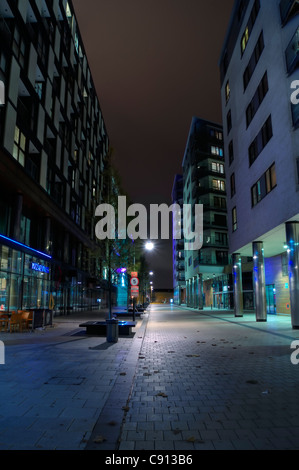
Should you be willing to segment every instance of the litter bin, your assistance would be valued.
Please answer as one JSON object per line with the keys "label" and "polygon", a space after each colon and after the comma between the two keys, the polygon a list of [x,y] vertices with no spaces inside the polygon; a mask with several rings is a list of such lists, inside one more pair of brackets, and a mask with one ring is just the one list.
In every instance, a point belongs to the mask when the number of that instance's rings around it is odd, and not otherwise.
{"label": "litter bin", "polygon": [[118,341],[118,320],[112,319],[110,320],[106,320],[107,330],[107,342],[110,343],[117,343]]}

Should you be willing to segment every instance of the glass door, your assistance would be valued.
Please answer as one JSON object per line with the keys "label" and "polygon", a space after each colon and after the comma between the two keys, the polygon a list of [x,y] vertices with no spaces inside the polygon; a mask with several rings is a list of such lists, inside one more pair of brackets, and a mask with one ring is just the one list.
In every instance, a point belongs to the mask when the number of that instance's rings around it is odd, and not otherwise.
{"label": "glass door", "polygon": [[267,314],[276,314],[276,292],[275,285],[273,284],[266,286],[266,290],[267,308]]}

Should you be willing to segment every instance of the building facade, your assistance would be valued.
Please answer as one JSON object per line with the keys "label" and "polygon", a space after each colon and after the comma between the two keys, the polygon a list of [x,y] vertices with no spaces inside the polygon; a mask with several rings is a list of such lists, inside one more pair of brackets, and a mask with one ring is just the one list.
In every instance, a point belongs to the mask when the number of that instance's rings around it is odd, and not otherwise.
{"label": "building facade", "polygon": [[[203,204],[203,244],[201,249],[196,251],[184,251],[185,263],[186,301],[188,306],[201,309],[205,306],[224,306],[225,299],[214,294],[214,279],[225,273],[225,267],[229,263],[228,254],[226,199],[226,188],[222,126],[205,120],[194,117],[192,120],[183,161],[183,202],[191,208],[196,204]],[[187,215],[186,222],[193,232],[195,228],[195,215],[191,209]]]}
{"label": "building facade", "polygon": [[179,233],[173,233],[173,298],[175,304],[180,305],[186,303],[186,296],[185,273],[185,255],[184,248],[183,225],[183,175],[176,175],[174,181],[172,193],[172,203],[178,205],[181,209],[181,214],[179,227],[174,227],[174,230],[179,230]]}
{"label": "building facade", "polygon": [[244,306],[242,292],[243,258],[252,258],[254,301],[257,321],[267,321],[267,313],[291,313],[293,328],[299,327],[299,283],[298,272],[299,174],[298,169],[299,129],[299,105],[291,101],[294,83],[298,79],[299,53],[298,45],[299,29],[299,2],[287,0],[236,0],[220,60],[221,90],[224,130],[225,167],[228,190],[227,206],[228,216],[229,247],[233,260],[234,300],[236,316],[242,315]]}
{"label": "building facade", "polygon": [[109,141],[101,109],[96,93],[72,3],[65,0],[1,0],[0,5],[0,78],[5,90],[5,102],[0,111],[0,308],[7,311],[35,308],[54,308],[56,312],[64,312],[70,309],[90,309],[106,302],[98,264],[98,243],[95,236],[94,223],[95,207],[102,202],[105,182],[103,176],[109,149]]}

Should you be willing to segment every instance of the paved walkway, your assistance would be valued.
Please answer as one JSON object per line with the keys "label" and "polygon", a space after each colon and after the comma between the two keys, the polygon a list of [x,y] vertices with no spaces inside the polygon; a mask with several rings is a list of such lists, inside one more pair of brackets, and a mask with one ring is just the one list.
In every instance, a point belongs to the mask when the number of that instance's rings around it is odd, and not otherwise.
{"label": "paved walkway", "polygon": [[[81,450],[86,449],[136,451],[142,450],[193,451],[207,449],[211,450],[299,449],[299,365],[292,365],[290,344],[298,338],[299,333],[292,330],[290,318],[285,316],[270,316],[267,323],[256,323],[254,315],[248,314],[236,320],[232,312],[206,311],[202,312],[163,305],[153,307],[137,321],[133,337],[120,337],[116,344],[108,344],[105,337],[87,337],[78,326],[84,316],[73,315],[54,319],[55,327],[32,333],[0,333],[0,339],[5,343],[5,365],[0,365],[0,449],[25,450]],[[87,319],[95,318],[96,313],[91,313]]]}

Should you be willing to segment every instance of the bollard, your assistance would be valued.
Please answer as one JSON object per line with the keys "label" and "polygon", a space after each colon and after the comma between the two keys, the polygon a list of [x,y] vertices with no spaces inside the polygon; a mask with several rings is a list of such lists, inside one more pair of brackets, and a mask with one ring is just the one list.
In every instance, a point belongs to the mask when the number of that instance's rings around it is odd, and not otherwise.
{"label": "bollard", "polygon": [[107,330],[107,342],[110,343],[117,343],[118,341],[118,335],[119,331],[118,324],[118,320],[114,319],[110,319],[112,320],[106,320]]}

